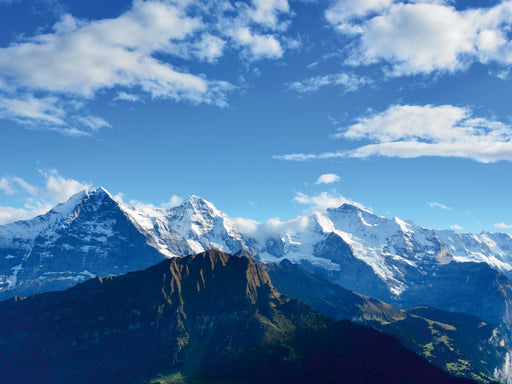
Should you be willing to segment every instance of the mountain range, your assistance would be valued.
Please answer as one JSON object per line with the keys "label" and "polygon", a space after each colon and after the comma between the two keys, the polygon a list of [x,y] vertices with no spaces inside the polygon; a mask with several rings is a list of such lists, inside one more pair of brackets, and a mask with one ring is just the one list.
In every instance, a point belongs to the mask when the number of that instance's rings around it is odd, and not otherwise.
{"label": "mountain range", "polygon": [[102,188],[94,188],[79,193],[42,216],[33,219],[0,226],[0,299],[65,288],[92,277],[117,275],[150,266],[166,257],[182,256],[215,248],[232,253],[243,249],[265,262],[279,262],[285,259],[298,264],[309,272],[320,274],[348,289],[389,303],[401,308],[423,305],[472,314],[492,323],[510,327],[512,320],[511,304],[512,292],[512,235],[502,233],[458,234],[452,231],[439,231],[423,228],[397,218],[389,219],[374,214],[364,207],[347,204],[273,225],[231,218],[203,199],[193,195],[180,205],[167,210],[155,208],[127,206]]}
{"label": "mountain range", "polygon": [[31,383],[161,383],[166,382],[199,383],[439,383],[469,383],[473,381],[453,377],[408,350],[395,338],[348,321],[334,321],[302,302],[282,295],[274,287],[266,271],[249,257],[231,255],[215,250],[167,260],[147,269],[115,277],[91,279],[65,291],[43,293],[23,300],[15,298],[0,303],[0,381]]}
{"label": "mountain range", "polygon": [[[512,282],[512,237],[507,234],[465,234],[427,229],[397,218],[390,219],[376,215],[361,205],[349,204],[285,221],[262,223],[229,217],[205,200],[194,195],[176,207],[165,209],[143,206],[128,206],[103,188],[93,188],[79,193],[45,214],[30,220],[0,226],[0,300],[68,288],[86,280],[120,275],[146,268],[168,258],[203,252],[215,248],[231,253],[247,252],[267,265],[275,283],[283,293],[305,300],[323,312],[339,319],[348,318],[398,336],[403,344],[435,363],[447,370],[486,381],[491,375],[511,383],[512,358],[508,345],[512,338]],[[285,284],[282,271],[300,267],[300,272],[293,272],[299,288]],[[478,318],[449,316],[438,310],[468,314]],[[427,338],[414,339],[414,330],[429,333]],[[451,353],[455,351],[470,351],[473,345],[481,354]],[[311,275],[320,285],[306,285]],[[487,352],[486,362],[478,363]],[[318,292],[314,297],[307,290]],[[474,344],[468,347],[464,340]]]}

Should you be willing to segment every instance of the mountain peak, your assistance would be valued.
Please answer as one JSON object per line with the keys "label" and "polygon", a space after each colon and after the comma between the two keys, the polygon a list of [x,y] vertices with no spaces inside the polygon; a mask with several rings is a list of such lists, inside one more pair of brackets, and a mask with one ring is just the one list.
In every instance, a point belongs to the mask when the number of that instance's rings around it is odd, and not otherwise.
{"label": "mountain peak", "polygon": [[95,207],[95,209],[106,203],[118,203],[116,199],[103,187],[92,187],[81,191],[73,195],[66,201],[53,208],[50,212],[61,214],[72,214],[76,210],[81,208],[84,204]]}
{"label": "mountain peak", "polygon": [[176,207],[171,208],[170,211],[177,212],[181,212],[181,214],[189,215],[200,216],[209,220],[213,218],[219,216],[224,216],[224,214],[220,211],[210,202],[196,195],[192,195],[187,199],[180,205]]}
{"label": "mountain peak", "polygon": [[172,301],[183,303],[183,311],[189,315],[198,311],[212,312],[230,310],[240,305],[255,304],[260,298],[266,300],[279,298],[280,294],[274,288],[267,273],[259,263],[249,256],[238,256],[223,252],[218,249],[214,248],[203,252],[182,257],[167,259],[154,266],[147,269],[141,275],[141,282],[142,286],[148,282],[159,282],[164,281],[164,286],[156,290],[156,292],[165,292]]}
{"label": "mountain peak", "polygon": [[210,202],[196,195],[192,195],[181,204],[183,206],[188,206],[192,207],[196,209],[201,209],[206,207],[210,209],[216,210],[215,206]]}
{"label": "mountain peak", "polygon": [[329,208],[332,210],[339,210],[347,212],[365,212],[373,215],[374,214],[372,211],[361,204],[353,202],[347,203],[343,203],[343,204],[337,208]]}

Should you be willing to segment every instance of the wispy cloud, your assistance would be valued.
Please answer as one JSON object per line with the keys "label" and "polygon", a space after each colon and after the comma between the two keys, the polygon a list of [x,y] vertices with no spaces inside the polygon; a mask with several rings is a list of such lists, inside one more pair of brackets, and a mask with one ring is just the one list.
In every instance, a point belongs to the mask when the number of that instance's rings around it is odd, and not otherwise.
{"label": "wispy cloud", "polygon": [[9,181],[5,178],[1,178],[0,181],[0,190],[2,190],[5,194],[9,195],[13,195],[15,192],[14,188],[11,185]]}
{"label": "wispy cloud", "polygon": [[352,92],[357,90],[363,86],[372,83],[373,81],[366,77],[362,77],[349,73],[340,73],[338,74],[332,74],[312,77],[305,80],[293,82],[286,85],[289,90],[303,94],[315,92],[324,87],[329,86],[342,86],[345,92]]}
{"label": "wispy cloud", "polygon": [[452,225],[450,225],[450,229],[455,230],[461,230],[465,229],[461,226],[456,224]]}
{"label": "wispy cloud", "polygon": [[134,94],[130,94],[126,92],[122,91],[120,91],[114,99],[115,100],[120,100],[132,102],[136,102],[140,100],[140,98],[139,96]]}
{"label": "wispy cloud", "polygon": [[17,200],[22,202],[22,206],[18,207],[0,206],[0,224],[4,224],[20,220],[28,219],[44,213],[51,209],[57,204],[65,201],[74,194],[80,191],[90,187],[89,183],[82,182],[69,178],[60,175],[57,170],[39,171],[43,179],[41,185],[34,185],[19,177],[5,177],[0,179],[0,189],[6,193],[17,198]]}
{"label": "wispy cloud", "polygon": [[462,11],[457,10],[450,1],[441,1],[431,0],[410,2],[387,0],[369,0],[357,1],[337,0],[326,10],[326,19],[338,32],[355,38],[353,54],[347,62],[356,65],[384,62],[390,66],[389,75],[396,76],[419,74],[428,74],[436,71],[443,72],[454,72],[465,69],[471,64],[477,62],[484,63],[493,62],[507,66],[512,63],[512,56],[509,51],[512,44],[508,31],[512,25],[512,1],[504,1],[492,7],[474,8]]}
{"label": "wispy cloud", "polygon": [[503,222],[499,223],[494,224],[494,227],[501,229],[508,229],[512,228],[512,224],[507,224]]}
{"label": "wispy cloud", "polygon": [[[129,200],[128,205],[132,207],[152,210],[169,209],[175,207],[179,205],[183,202],[182,198],[176,195],[172,195],[168,202],[159,205],[155,205],[150,203],[146,203],[136,200]],[[116,197],[121,201],[123,200],[122,195]]]}
{"label": "wispy cloud", "polygon": [[357,158],[366,158],[374,156],[413,158],[427,156],[469,158],[484,163],[489,163],[503,160],[512,161],[512,128],[501,122],[481,117],[474,117],[471,109],[446,105],[437,106],[395,105],[383,112],[359,118],[355,124],[340,130],[335,134],[333,138],[355,141],[365,141],[369,143],[349,151],[329,152],[317,154],[306,154],[302,153],[281,155],[273,157],[280,160],[301,161],[350,157]]}
{"label": "wispy cloud", "polygon": [[435,208],[440,208],[444,210],[451,210],[452,208],[440,203],[436,202],[429,202],[427,203],[430,207]]}
{"label": "wispy cloud", "polygon": [[315,183],[316,184],[329,184],[337,182],[341,179],[340,178],[338,175],[334,174],[322,174],[317,180]]}

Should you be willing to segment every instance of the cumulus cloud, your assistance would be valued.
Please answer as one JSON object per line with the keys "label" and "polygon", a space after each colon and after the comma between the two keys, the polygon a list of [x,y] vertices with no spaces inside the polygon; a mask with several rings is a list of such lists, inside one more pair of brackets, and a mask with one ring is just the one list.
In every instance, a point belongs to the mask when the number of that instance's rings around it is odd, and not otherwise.
{"label": "cumulus cloud", "polygon": [[283,54],[283,50],[281,45],[277,39],[272,35],[262,35],[255,33],[248,27],[244,27],[236,30],[232,35],[233,40],[244,47],[242,54],[244,56],[251,60],[258,60],[262,58],[275,58],[273,59],[281,58]]}
{"label": "cumulus cloud", "polygon": [[341,179],[340,178],[338,175],[334,174],[322,174],[317,180],[315,183],[316,184],[328,184],[337,182]]}
{"label": "cumulus cloud", "polygon": [[202,26],[199,20],[185,16],[179,8],[157,2],[135,1],[131,10],[117,18],[90,22],[79,20],[70,15],[64,15],[60,21],[54,25],[52,33],[43,34],[0,50],[0,73],[15,86],[32,89],[66,93],[91,98],[97,90],[117,85],[126,86],[138,86],[155,96],[166,95],[171,98],[182,97],[196,99],[207,92],[207,82],[203,79],[189,74],[177,72],[169,65],[159,62],[152,54],[171,50],[175,41],[183,40]]}
{"label": "cumulus cloud", "polygon": [[75,194],[83,190],[91,187],[92,186],[88,183],[81,182],[70,178],[66,178],[61,175],[55,170],[43,173],[46,179],[46,183],[45,187],[43,191],[43,196],[51,201],[51,202],[58,203],[65,201]]}
{"label": "cumulus cloud", "polygon": [[505,65],[512,65],[511,42],[508,31],[512,25],[512,1],[505,1],[492,7],[482,8],[472,8],[462,11],[458,10],[448,1],[437,1],[431,0],[410,2],[387,0],[367,0],[355,2],[346,0],[338,0],[330,6],[325,15],[327,20],[338,32],[355,38],[352,55],[348,62],[355,65],[383,62],[389,64],[391,68],[388,74],[395,76],[431,73],[435,71],[446,72],[453,72],[465,69],[474,62],[487,63],[491,61]]}
{"label": "cumulus cloud", "polygon": [[501,229],[508,229],[512,228],[512,224],[507,224],[503,222],[499,223],[494,224],[494,227]]}
{"label": "cumulus cloud", "polygon": [[17,200],[22,202],[22,206],[18,207],[0,206],[0,224],[4,224],[20,220],[26,220],[45,213],[57,204],[65,201],[75,194],[85,189],[90,188],[90,184],[61,176],[57,170],[40,171],[44,179],[42,185],[34,185],[19,177],[5,177],[0,180],[0,189],[8,194],[17,198]]}
{"label": "cumulus cloud", "polygon": [[162,205],[162,208],[167,209],[169,209],[180,205],[183,201],[184,200],[180,197],[176,195],[172,195],[168,202]]}
{"label": "cumulus cloud", "polygon": [[81,20],[67,13],[48,31],[29,37],[23,37],[0,50],[0,118],[10,119],[24,125],[37,125],[56,132],[81,135],[110,125],[103,119],[83,112],[77,119],[74,100],[88,101],[104,90],[118,88],[116,100],[138,101],[141,92],[150,97],[197,104],[210,104],[222,107],[227,106],[227,94],[236,88],[227,81],[209,79],[206,75],[192,73],[182,67],[178,69],[172,64],[173,58],[214,63],[224,54],[227,46],[239,49],[242,57],[249,60],[276,59],[283,56],[287,40],[281,33],[287,28],[290,9],[287,0],[254,0],[249,4],[222,1],[217,3],[194,1],[174,2],[154,0],[133,0],[132,8],[115,18],[95,20]]}
{"label": "cumulus cloud", "polygon": [[222,56],[226,43],[227,42],[219,37],[207,33],[203,35],[201,39],[195,44],[193,50],[193,54],[201,60],[203,60],[212,63]]}
{"label": "cumulus cloud", "polygon": [[263,243],[270,237],[275,238],[281,238],[291,236],[306,229],[311,223],[310,217],[305,216],[300,216],[290,220],[283,220],[279,218],[271,218],[262,223],[250,219],[242,218],[236,218],[232,219],[241,233],[257,240],[258,242]]}
{"label": "cumulus cloud", "polygon": [[252,0],[253,7],[250,12],[250,16],[253,22],[257,23],[270,29],[278,29],[283,28],[286,24],[283,25],[279,18],[280,14],[287,14],[291,11],[287,0]]}
{"label": "cumulus cloud", "polygon": [[463,230],[463,227],[459,226],[461,225],[453,224],[455,225],[450,225],[450,229],[455,230]]}
{"label": "cumulus cloud", "polygon": [[447,105],[435,106],[395,105],[383,112],[359,118],[355,124],[341,130],[335,134],[334,138],[356,141],[363,141],[367,143],[349,151],[330,152],[318,154],[291,154],[275,156],[278,160],[305,161],[315,159],[326,159],[350,157],[359,158],[366,158],[374,156],[413,158],[424,156],[451,157],[468,158],[484,163],[489,163],[503,160],[512,161],[512,131],[511,127],[501,122],[481,117],[474,117],[470,108],[466,108]]}
{"label": "cumulus cloud", "polygon": [[328,192],[323,192],[317,195],[308,195],[299,191],[293,199],[297,203],[310,206],[310,211],[322,211],[329,208],[336,208],[344,204],[350,204],[355,205],[363,209],[368,210],[364,206],[345,197],[340,195],[336,195]]}

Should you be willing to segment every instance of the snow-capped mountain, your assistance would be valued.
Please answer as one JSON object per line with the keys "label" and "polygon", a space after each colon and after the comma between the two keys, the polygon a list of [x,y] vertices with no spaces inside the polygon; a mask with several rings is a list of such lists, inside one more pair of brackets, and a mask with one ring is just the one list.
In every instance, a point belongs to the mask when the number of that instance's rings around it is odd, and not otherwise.
{"label": "snow-capped mountain", "polygon": [[274,221],[260,224],[231,218],[203,199],[193,196],[178,206],[167,210],[151,207],[130,207],[115,198],[101,187],[79,193],[46,214],[30,220],[0,226],[0,298],[66,288],[82,280],[95,276],[115,275],[147,267],[166,257],[182,256],[215,248],[232,253],[245,249],[265,262],[277,262],[288,259],[309,271],[322,274],[343,287],[404,307],[425,305],[477,315],[487,321],[509,325],[512,319],[512,285],[509,279],[512,275],[512,236],[504,234],[459,235],[452,231],[437,231],[423,228],[401,219],[381,217],[360,206],[347,204],[287,221]]}
{"label": "snow-capped mountain", "polygon": [[198,253],[213,248],[217,248],[227,252],[235,253],[243,248],[248,248],[247,240],[237,229],[235,224],[227,215],[215,208],[213,204],[196,196],[192,196],[180,205],[167,210],[155,208],[121,206],[124,211],[130,218],[134,224],[148,239],[149,243],[166,256],[181,256],[193,253]]}
{"label": "snow-capped mountain", "polygon": [[162,260],[163,256],[147,243],[146,237],[138,231],[113,197],[102,187],[78,193],[66,202],[57,206],[47,213],[30,220],[0,226],[0,298],[5,298],[15,295],[25,295],[45,291],[65,288],[95,276],[115,275],[142,268]]}

